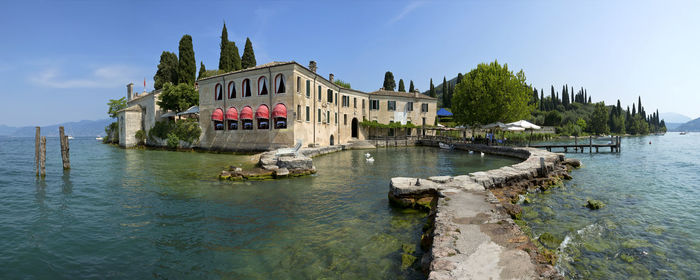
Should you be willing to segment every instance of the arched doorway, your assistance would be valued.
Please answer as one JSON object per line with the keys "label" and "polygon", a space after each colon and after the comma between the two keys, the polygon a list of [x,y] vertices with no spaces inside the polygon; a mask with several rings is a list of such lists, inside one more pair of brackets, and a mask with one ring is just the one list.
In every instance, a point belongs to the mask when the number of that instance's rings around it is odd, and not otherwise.
{"label": "arched doorway", "polygon": [[358,138],[359,132],[358,122],[357,118],[353,118],[352,120],[351,127],[352,132],[351,133],[351,137],[354,138]]}
{"label": "arched doorway", "polygon": [[334,144],[334,136],[332,135],[330,135],[330,146],[333,146]]}

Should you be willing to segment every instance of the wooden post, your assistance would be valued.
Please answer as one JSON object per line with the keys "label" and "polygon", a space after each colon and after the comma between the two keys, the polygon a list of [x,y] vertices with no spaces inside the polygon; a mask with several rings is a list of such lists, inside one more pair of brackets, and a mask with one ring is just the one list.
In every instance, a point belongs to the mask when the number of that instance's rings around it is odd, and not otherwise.
{"label": "wooden post", "polygon": [[589,153],[592,153],[592,136],[589,136]]}
{"label": "wooden post", "polygon": [[40,175],[42,178],[45,177],[46,174],[45,170],[46,152],[46,137],[44,136],[41,137],[40,146]]}
{"label": "wooden post", "polygon": [[69,143],[68,138],[65,134],[63,125],[59,127],[60,144],[62,160],[63,165],[63,169],[70,169],[69,150]]}
{"label": "wooden post", "polygon": [[36,127],[35,142],[35,158],[36,172],[36,176],[40,176],[40,143],[41,139],[40,134],[40,127],[38,126]]}
{"label": "wooden post", "polygon": [[545,177],[546,175],[546,170],[545,161],[543,157],[540,157],[540,167],[541,177]]}
{"label": "wooden post", "polygon": [[577,137],[579,136],[575,136],[575,152],[578,152],[578,148]]}

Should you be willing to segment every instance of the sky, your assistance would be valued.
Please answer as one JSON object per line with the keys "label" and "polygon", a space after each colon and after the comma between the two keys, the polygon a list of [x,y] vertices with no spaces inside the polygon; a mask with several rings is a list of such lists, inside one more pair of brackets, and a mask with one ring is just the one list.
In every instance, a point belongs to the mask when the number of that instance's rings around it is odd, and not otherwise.
{"label": "sky", "polygon": [[575,88],[585,87],[594,100],[614,104],[619,98],[624,106],[631,105],[640,95],[646,111],[677,112],[692,118],[700,117],[700,89],[696,84],[700,71],[700,1],[248,1],[2,1],[0,24],[0,97],[4,106],[0,113],[0,125],[18,126],[47,125],[64,122],[107,118],[107,100],[126,96],[126,84],[133,82],[137,91],[142,91],[144,78],[150,91],[162,51],[177,52],[179,39],[185,34],[192,35],[197,66],[201,60],[209,70],[217,68],[222,24],[226,23],[230,40],[235,41],[242,55],[246,37],[251,38],[258,64],[274,61],[296,61],[305,66],[311,60],[317,61],[319,73],[325,76],[331,73],[360,90],[373,91],[381,87],[385,71],[392,71],[396,79],[412,80],[420,91],[428,89],[431,77],[436,84],[488,62],[507,63],[510,69],[525,71],[528,83],[547,92],[551,84],[559,91],[564,83]]}

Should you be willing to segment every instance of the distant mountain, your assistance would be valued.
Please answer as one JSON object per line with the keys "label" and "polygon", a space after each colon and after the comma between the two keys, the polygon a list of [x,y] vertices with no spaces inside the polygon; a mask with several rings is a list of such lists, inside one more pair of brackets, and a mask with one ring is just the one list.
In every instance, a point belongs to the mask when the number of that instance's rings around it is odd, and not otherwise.
{"label": "distant mountain", "polygon": [[[438,107],[442,107],[442,81],[434,80],[433,79],[433,83],[435,86],[436,97],[438,101]],[[456,76],[446,81],[449,88],[450,85],[454,86],[456,85],[457,77],[458,76]],[[428,84],[428,89],[422,93],[426,95],[429,95],[430,91],[429,86]]]}
{"label": "distant mountain", "polygon": [[677,123],[665,122],[666,126],[668,131],[677,131],[678,127],[679,127],[685,123]]}
{"label": "distant mountain", "polygon": [[698,118],[683,124],[675,129],[677,131],[683,131],[700,132],[700,118]]}
{"label": "distant mountain", "polygon": [[[101,120],[84,120],[76,122],[69,122],[41,127],[41,132],[42,136],[54,137],[59,135],[59,126],[64,126],[66,134],[77,137],[82,136],[95,136],[99,135],[101,136],[105,135],[104,128],[115,120],[111,119],[103,119]],[[5,126],[0,126],[0,135],[19,137],[31,137],[35,135],[35,127],[33,126],[19,127],[17,128]],[[3,134],[3,132],[8,132],[7,134]]]}
{"label": "distant mountain", "polygon": [[681,123],[679,124],[685,123],[691,120],[691,118],[681,114],[672,112],[667,112],[665,113],[659,113],[661,119],[663,119],[667,125],[667,129],[668,127],[668,123]]}

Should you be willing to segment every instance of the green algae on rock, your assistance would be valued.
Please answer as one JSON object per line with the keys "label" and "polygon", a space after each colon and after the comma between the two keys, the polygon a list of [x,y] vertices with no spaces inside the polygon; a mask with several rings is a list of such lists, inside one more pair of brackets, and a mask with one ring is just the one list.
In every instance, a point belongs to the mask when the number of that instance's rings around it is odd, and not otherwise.
{"label": "green algae on rock", "polygon": [[594,200],[590,199],[588,201],[587,199],[587,204],[585,206],[590,209],[592,210],[596,210],[601,208],[605,206],[606,205],[602,202],[598,200]]}

